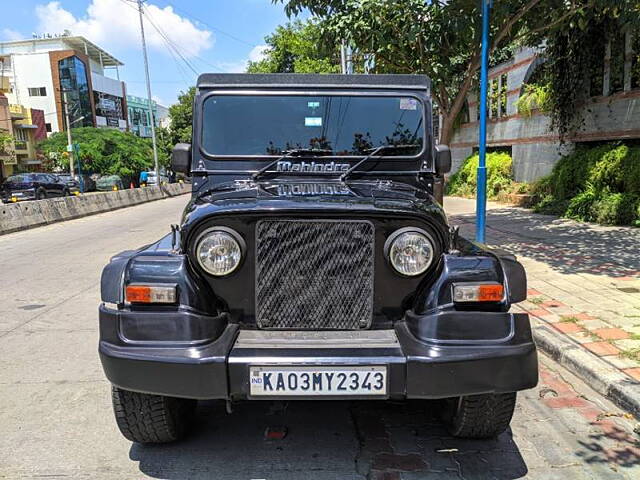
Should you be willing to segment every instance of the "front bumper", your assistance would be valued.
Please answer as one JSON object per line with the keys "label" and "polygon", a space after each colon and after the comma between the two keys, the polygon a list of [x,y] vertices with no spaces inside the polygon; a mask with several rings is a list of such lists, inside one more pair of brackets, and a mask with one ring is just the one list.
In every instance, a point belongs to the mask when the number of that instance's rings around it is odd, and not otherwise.
{"label": "front bumper", "polygon": [[[167,328],[160,315],[139,320],[136,316],[100,306],[101,337],[99,351],[104,370],[111,383],[123,389],[170,396],[200,399],[243,399],[249,397],[249,368],[253,365],[339,365],[343,366],[386,365],[388,372],[388,398],[441,398],[485,393],[518,391],[534,387],[538,380],[537,358],[527,315],[489,312],[453,312],[422,316],[407,314],[404,320],[396,323],[394,330],[386,332],[384,341],[358,341],[358,332],[343,332],[346,338],[353,337],[351,341],[336,342],[335,333],[330,341],[315,338],[307,332],[304,336],[315,344],[286,340],[293,334],[285,333],[279,341],[271,331],[262,342],[239,340],[239,325],[227,324],[223,317],[202,317],[192,314],[171,314],[171,324],[181,326]],[[155,332],[140,334],[142,326]],[[253,331],[253,340],[264,331]]]}
{"label": "front bumper", "polygon": [[35,199],[35,190],[25,190],[23,191],[18,191],[6,192],[2,194],[2,201],[5,203],[14,203],[19,201],[30,200]]}

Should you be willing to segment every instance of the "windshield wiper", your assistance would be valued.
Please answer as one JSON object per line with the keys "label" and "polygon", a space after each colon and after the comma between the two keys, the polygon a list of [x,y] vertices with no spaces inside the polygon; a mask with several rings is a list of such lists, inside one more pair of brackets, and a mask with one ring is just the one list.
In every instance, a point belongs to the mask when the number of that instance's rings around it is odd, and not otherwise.
{"label": "windshield wiper", "polygon": [[334,151],[327,149],[301,148],[299,149],[292,149],[284,152],[285,154],[271,162],[264,167],[259,170],[252,175],[252,179],[256,180],[259,178],[275,165],[286,158],[288,158],[300,155],[311,154],[330,154]]}
{"label": "windshield wiper", "polygon": [[383,145],[373,149],[369,154],[364,157],[354,165],[347,170],[340,176],[340,180],[343,181],[346,179],[356,170],[363,164],[368,161],[372,158],[380,156],[379,154],[384,150],[399,149],[415,148],[417,145]]}

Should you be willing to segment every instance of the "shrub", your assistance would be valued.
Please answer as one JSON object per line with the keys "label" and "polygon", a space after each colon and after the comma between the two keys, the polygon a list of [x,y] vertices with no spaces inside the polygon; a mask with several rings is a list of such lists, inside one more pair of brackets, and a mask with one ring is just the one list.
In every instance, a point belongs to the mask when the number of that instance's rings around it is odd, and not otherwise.
{"label": "shrub", "polygon": [[551,97],[551,86],[548,84],[543,85],[531,84],[526,84],[524,87],[524,93],[517,99],[516,106],[519,114],[526,116],[531,116],[534,111],[549,112],[552,106]]}
{"label": "shrub", "polygon": [[614,225],[640,225],[640,147],[633,147],[621,144],[609,144],[591,148],[579,148],[573,153],[562,158],[555,166],[551,174],[538,180],[532,187],[534,199],[534,210],[541,213],[561,215],[576,219]]}
{"label": "shrub", "polygon": [[[487,170],[487,193],[489,198],[495,198],[498,194],[511,188],[512,180],[512,160],[510,155],[505,153],[489,153],[486,158]],[[447,184],[447,193],[451,195],[464,196],[474,196],[477,188],[477,170],[479,162],[479,157],[477,153],[465,159],[460,169],[454,174],[450,178]]]}

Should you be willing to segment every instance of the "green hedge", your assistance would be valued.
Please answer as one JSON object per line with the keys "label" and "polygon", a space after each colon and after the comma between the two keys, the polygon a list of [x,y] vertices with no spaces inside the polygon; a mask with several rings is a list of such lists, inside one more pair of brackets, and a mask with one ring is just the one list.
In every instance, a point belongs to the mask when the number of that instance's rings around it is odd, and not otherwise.
{"label": "green hedge", "polygon": [[631,225],[640,226],[640,148],[617,143],[599,146],[594,148],[579,148],[573,153],[562,158],[555,166],[550,175],[539,180],[531,187],[534,197],[534,211],[564,216],[579,220],[611,225]]}
{"label": "green hedge", "polygon": [[[506,153],[489,153],[486,158],[487,170],[487,193],[489,198],[495,198],[499,193],[512,189],[512,159],[510,155]],[[459,196],[475,196],[477,184],[477,171],[479,160],[478,154],[474,154],[466,159],[460,169],[450,177],[447,183],[447,194]]]}

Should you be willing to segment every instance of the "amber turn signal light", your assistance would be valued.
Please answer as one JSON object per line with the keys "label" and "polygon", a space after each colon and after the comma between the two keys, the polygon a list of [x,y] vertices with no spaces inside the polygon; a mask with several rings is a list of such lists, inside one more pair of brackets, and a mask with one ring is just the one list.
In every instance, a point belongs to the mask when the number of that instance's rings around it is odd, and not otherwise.
{"label": "amber turn signal light", "polygon": [[487,283],[485,284],[458,284],[454,285],[453,292],[454,302],[458,303],[473,302],[498,302],[503,300],[504,296],[504,289],[503,285],[495,283]]}
{"label": "amber turn signal light", "polygon": [[176,286],[156,285],[128,285],[125,290],[125,298],[127,303],[175,303],[177,298],[176,290]]}

